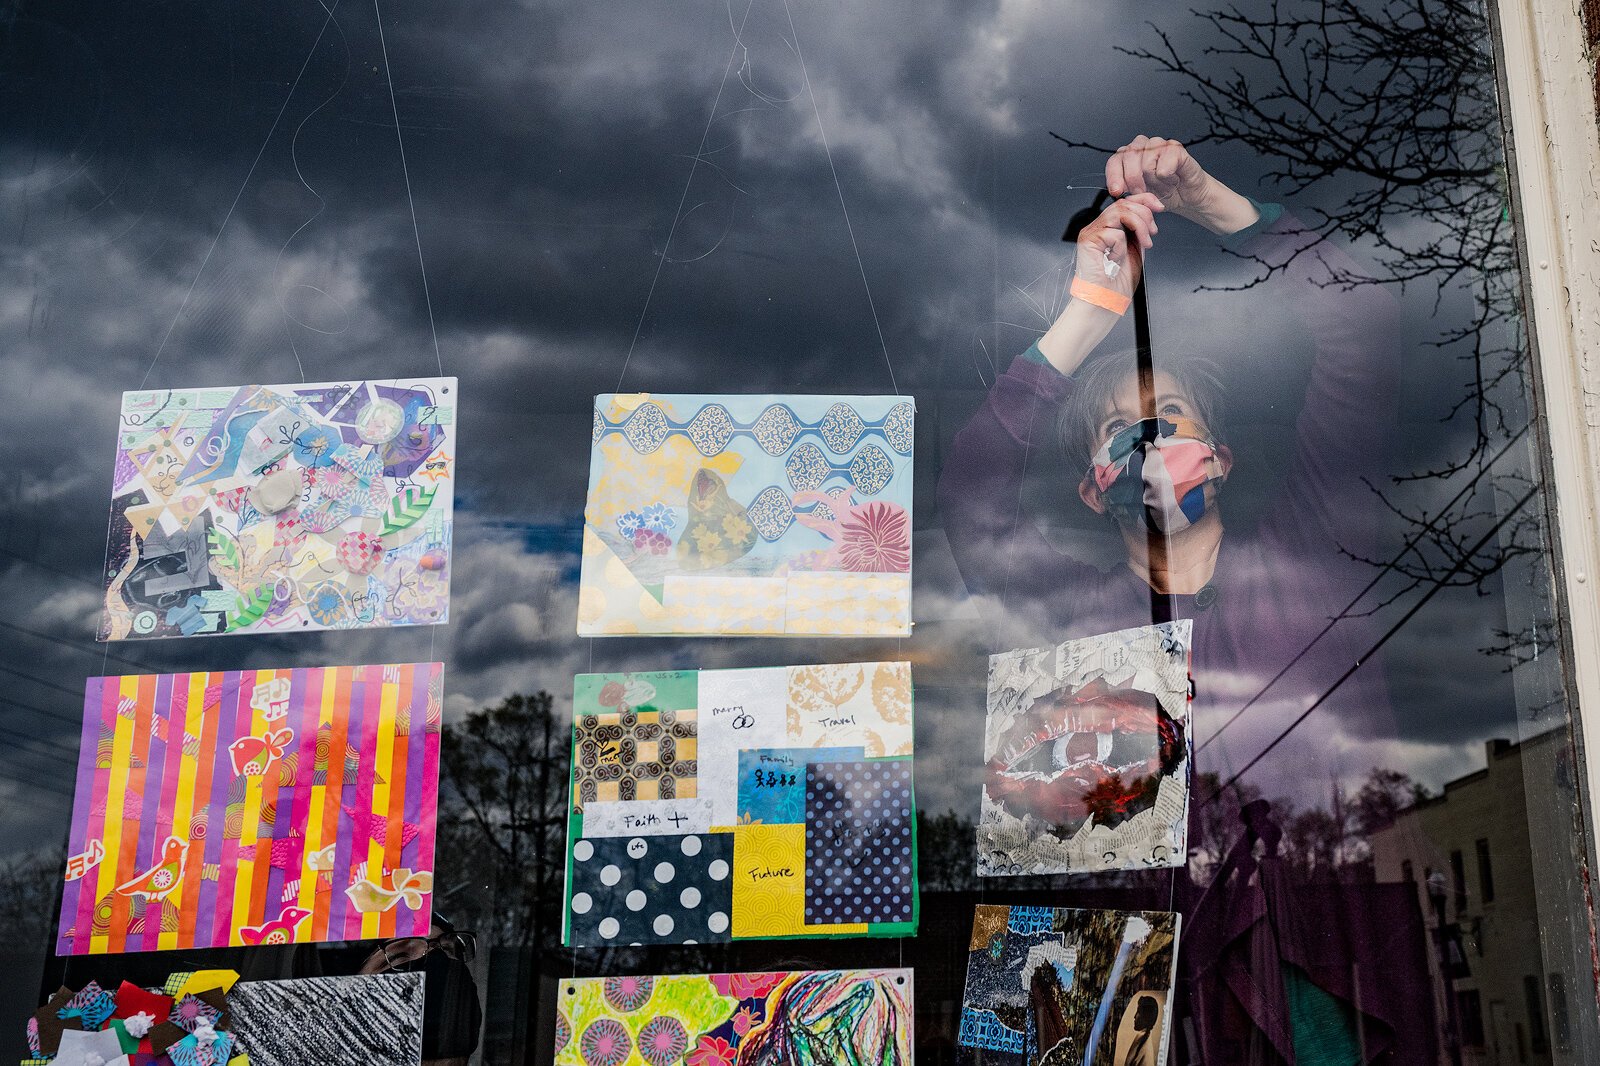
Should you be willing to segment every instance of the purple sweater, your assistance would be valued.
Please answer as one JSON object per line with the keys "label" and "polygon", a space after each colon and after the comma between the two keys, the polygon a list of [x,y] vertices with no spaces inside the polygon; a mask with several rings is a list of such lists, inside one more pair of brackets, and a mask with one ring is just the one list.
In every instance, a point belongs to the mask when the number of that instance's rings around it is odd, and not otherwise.
{"label": "purple sweater", "polygon": [[[1217,293],[1215,299],[1240,301],[1241,340],[1248,339],[1248,308],[1263,300],[1290,309],[1315,353],[1304,404],[1297,417],[1283,486],[1255,528],[1226,528],[1209,597],[1173,596],[1172,616],[1194,618],[1195,742],[1203,744],[1225,719],[1300,654],[1293,667],[1196,764],[1225,776],[1255,754],[1370,647],[1379,634],[1368,619],[1345,619],[1316,639],[1376,573],[1338,551],[1374,556],[1379,505],[1361,479],[1376,478],[1395,422],[1400,333],[1397,303],[1375,285],[1346,290],[1326,284],[1330,269],[1356,269],[1344,252],[1328,242],[1318,243],[1291,214],[1263,220],[1235,240],[1240,252],[1286,268],[1263,285],[1244,294]],[[1151,623],[1151,589],[1124,565],[1107,573],[1057,551],[1019,506],[1029,454],[1055,446],[1055,412],[1070,397],[1074,383],[1042,360],[1036,348],[1013,361],[969,423],[959,432],[941,475],[937,496],[945,530],[969,591],[998,598],[1008,610],[1044,615],[1053,639],[1066,639]],[[1358,671],[1297,733],[1326,739],[1341,726],[1361,734],[1389,729],[1384,681],[1375,665]],[[1291,744],[1265,760],[1248,779],[1272,798],[1275,778],[1311,776],[1327,785],[1326,747]],[[1295,751],[1318,757],[1314,766],[1300,765]],[[1226,486],[1217,504],[1227,525]]]}

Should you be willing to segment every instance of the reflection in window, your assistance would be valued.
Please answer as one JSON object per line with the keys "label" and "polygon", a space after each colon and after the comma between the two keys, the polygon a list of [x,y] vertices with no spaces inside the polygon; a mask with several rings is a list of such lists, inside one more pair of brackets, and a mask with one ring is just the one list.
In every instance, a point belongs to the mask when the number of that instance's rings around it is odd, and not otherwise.
{"label": "reflection in window", "polygon": [[1562,1052],[1569,1052],[1572,1046],[1570,1023],[1565,985],[1565,975],[1561,972],[1555,971],[1548,974],[1552,1023],[1556,1049]]}
{"label": "reflection in window", "polygon": [[[917,967],[919,1059],[954,1047],[965,936],[979,892],[1074,906],[1149,906],[1186,912],[1172,1062],[1211,1061],[1205,1033],[1236,1020],[1241,1048],[1285,1021],[1191,980],[1221,958],[1272,988],[1305,926],[1378,949],[1300,972],[1339,1003],[1344,1037],[1397,1033],[1396,1060],[1436,1062],[1494,1030],[1592,1057],[1593,988],[1570,830],[1574,785],[1539,461],[1490,38],[1481,3],[1428,0],[1247,0],[1154,10],[1155,29],[1109,5],[1093,25],[1053,4],[930,5],[868,0],[831,12],[781,2],[661,4],[436,6],[377,35],[370,7],[156,7],[151,28],[89,3],[31,6],[0,82],[19,120],[0,137],[0,177],[28,224],[0,229],[0,264],[23,264],[0,339],[31,400],[0,410],[0,437],[17,444],[0,499],[9,659],[22,746],[0,751],[0,775],[29,781],[29,802],[10,804],[0,897],[14,940],[44,953],[53,936],[82,679],[107,665],[65,602],[97,590],[108,449],[96,443],[122,389],[432,371],[461,378],[461,525],[451,626],[372,642],[336,632],[302,643],[148,645],[178,669],[443,659],[447,664],[438,836],[438,907],[479,937],[488,1062],[548,1057],[556,976],[761,968],[827,950],[808,941],[758,949],[560,951],[573,673],[906,658],[916,662],[922,935],[850,946],[833,961]],[[915,636],[900,644],[577,639],[575,593],[594,394],[611,391],[904,393],[917,399]],[[1150,537],[1186,522],[1225,533],[1210,581],[1164,585],[1196,627],[1192,851],[1188,870],[1003,884],[974,875],[987,654],[1151,621]],[[1225,226],[1173,189],[1143,264],[1152,383],[1147,413],[1132,309],[1069,375],[1033,346],[1063,313],[1078,263],[1062,225],[1096,202],[1109,154],[1141,132],[1177,135],[1254,220]],[[1139,525],[1143,495],[1103,446],[1148,417],[1133,437],[1205,468],[1199,495]],[[1216,940],[1243,913],[1287,914],[1282,941]],[[1463,918],[1473,849],[1494,922]],[[0,999],[33,998],[40,971],[17,967]],[[43,781],[35,759],[49,751],[67,768]]]}
{"label": "reflection in window", "polygon": [[1461,1043],[1468,1047],[1483,1047],[1485,1043],[1485,1027],[1479,990],[1467,989],[1457,991],[1456,997]]}
{"label": "reflection in window", "polygon": [[1495,896],[1494,882],[1490,854],[1489,841],[1485,838],[1479,838],[1475,843],[1479,877],[1481,902],[1486,904],[1493,901]]}
{"label": "reflection in window", "polygon": [[1528,1029],[1533,1053],[1543,1054],[1548,1050],[1544,1014],[1541,999],[1540,981],[1538,975],[1526,975],[1524,979],[1524,995],[1528,1019]]}

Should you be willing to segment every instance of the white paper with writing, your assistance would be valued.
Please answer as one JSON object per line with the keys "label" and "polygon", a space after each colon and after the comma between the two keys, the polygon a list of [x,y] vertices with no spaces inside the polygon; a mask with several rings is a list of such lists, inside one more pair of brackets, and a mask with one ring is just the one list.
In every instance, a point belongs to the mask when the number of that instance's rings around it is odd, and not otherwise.
{"label": "white paper with writing", "polygon": [[787,673],[784,667],[742,670],[703,671],[699,676],[698,703],[698,762],[703,769],[697,781],[698,797],[709,800],[713,827],[733,826],[738,818],[738,750],[787,747],[786,728]]}
{"label": "white paper with writing", "polygon": [[702,834],[708,832],[712,824],[712,804],[709,798],[702,796],[688,799],[592,802],[584,808],[582,831],[584,837],[596,838],[607,837]]}

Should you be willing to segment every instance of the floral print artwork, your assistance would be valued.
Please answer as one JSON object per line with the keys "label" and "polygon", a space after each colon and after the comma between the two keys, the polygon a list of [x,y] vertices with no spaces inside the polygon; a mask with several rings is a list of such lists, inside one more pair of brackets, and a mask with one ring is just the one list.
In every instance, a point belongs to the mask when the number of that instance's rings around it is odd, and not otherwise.
{"label": "floral print artwork", "polygon": [[915,407],[909,397],[641,395],[597,396],[593,422],[590,490],[586,509],[578,630],[581,635],[660,634],[906,636],[910,625],[912,459]]}
{"label": "floral print artwork", "polygon": [[912,970],[886,969],[570,979],[561,983],[556,1024],[555,1063],[560,1066],[729,1066],[742,1062],[786,1062],[804,1066],[844,1066],[870,1062],[876,1066],[911,1066],[913,1041]]}

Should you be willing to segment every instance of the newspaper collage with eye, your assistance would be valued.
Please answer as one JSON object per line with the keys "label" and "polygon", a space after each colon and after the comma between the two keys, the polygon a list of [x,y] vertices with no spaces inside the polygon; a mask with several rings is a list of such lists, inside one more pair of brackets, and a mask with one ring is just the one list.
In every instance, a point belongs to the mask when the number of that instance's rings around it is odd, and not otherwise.
{"label": "newspaper collage with eye", "polygon": [[1068,873],[1178,866],[1185,864],[1190,775],[1189,678],[1192,621],[1182,620],[1066,642],[1055,647],[1009,652],[991,657],[984,747],[985,775],[978,835],[979,872],[987,876]]}
{"label": "newspaper collage with eye", "polygon": [[[1185,865],[1192,748],[1189,711],[1192,621],[1181,620],[993,655],[989,663],[983,787],[977,836],[977,865],[980,876],[1064,875]],[[1166,1060],[1181,916],[1171,912],[1095,910],[1032,906],[979,906],[973,923],[956,1061],[966,1063],[996,1061],[1026,1066],[1066,1061],[1121,1066],[1157,1066]]]}

